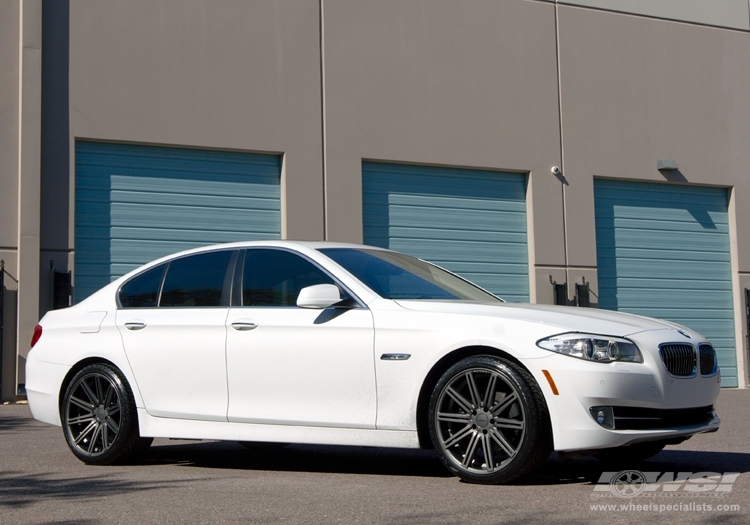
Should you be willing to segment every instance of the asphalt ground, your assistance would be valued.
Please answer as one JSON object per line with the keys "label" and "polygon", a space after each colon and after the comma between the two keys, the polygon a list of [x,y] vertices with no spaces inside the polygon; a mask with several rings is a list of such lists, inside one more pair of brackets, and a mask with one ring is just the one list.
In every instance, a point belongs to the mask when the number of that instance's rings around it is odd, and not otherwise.
{"label": "asphalt ground", "polygon": [[[630,493],[609,488],[610,469],[592,458],[572,459],[552,455],[545,467],[530,480],[507,486],[481,486],[464,483],[449,475],[433,452],[377,448],[292,445],[276,450],[248,450],[233,442],[156,440],[145,459],[136,465],[97,467],[84,465],[69,452],[60,429],[33,420],[27,405],[0,405],[0,524],[54,523],[59,524],[192,524],[235,523],[453,524],[624,523],[750,523],[750,390],[724,390],[716,404],[723,423],[718,433],[697,436],[679,445],[669,447],[650,460],[617,468],[639,471],[647,478],[659,476],[654,484],[629,486]],[[734,482],[729,474],[719,484],[709,479],[680,482],[680,473],[704,473],[739,473]],[[678,481],[664,483],[672,472]]]}

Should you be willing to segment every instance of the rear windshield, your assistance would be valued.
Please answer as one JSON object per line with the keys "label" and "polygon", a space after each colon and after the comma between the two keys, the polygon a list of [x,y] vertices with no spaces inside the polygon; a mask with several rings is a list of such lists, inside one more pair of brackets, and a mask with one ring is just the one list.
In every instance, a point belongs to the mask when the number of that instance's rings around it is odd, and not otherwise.
{"label": "rear windshield", "polygon": [[498,303],[502,300],[467,281],[451,273],[416,258],[403,254],[389,251],[347,248],[324,248],[319,250],[348,271],[376,293],[385,299],[417,299],[473,301]]}

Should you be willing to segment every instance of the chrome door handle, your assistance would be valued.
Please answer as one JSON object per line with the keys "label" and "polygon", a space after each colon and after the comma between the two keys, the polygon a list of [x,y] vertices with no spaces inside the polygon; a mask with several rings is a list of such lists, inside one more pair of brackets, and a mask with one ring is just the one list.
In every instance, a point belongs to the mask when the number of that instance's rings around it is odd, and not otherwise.
{"label": "chrome door handle", "polygon": [[146,327],[147,326],[145,322],[139,321],[130,321],[132,322],[128,322],[124,323],[125,328],[129,330],[140,330]]}
{"label": "chrome door handle", "polygon": [[250,321],[237,321],[232,323],[231,324],[232,328],[239,331],[248,331],[257,328],[258,324],[254,322]]}

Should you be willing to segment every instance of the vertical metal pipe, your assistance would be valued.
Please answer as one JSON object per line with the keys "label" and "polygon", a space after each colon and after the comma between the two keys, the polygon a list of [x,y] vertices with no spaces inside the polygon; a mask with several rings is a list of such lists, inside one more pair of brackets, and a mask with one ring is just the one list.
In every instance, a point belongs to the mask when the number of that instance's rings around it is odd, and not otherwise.
{"label": "vertical metal pipe", "polygon": [[2,390],[3,366],[3,357],[4,359],[3,351],[4,329],[4,289],[5,261],[0,259],[0,393]]}

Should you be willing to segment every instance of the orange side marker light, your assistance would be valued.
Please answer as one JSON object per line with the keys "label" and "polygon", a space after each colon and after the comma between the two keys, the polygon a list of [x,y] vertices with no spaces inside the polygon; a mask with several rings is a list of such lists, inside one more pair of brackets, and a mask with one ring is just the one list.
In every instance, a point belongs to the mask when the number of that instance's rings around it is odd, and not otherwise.
{"label": "orange side marker light", "polygon": [[550,373],[546,370],[542,370],[543,373],[547,380],[554,395],[559,395],[559,392],[553,379]]}

